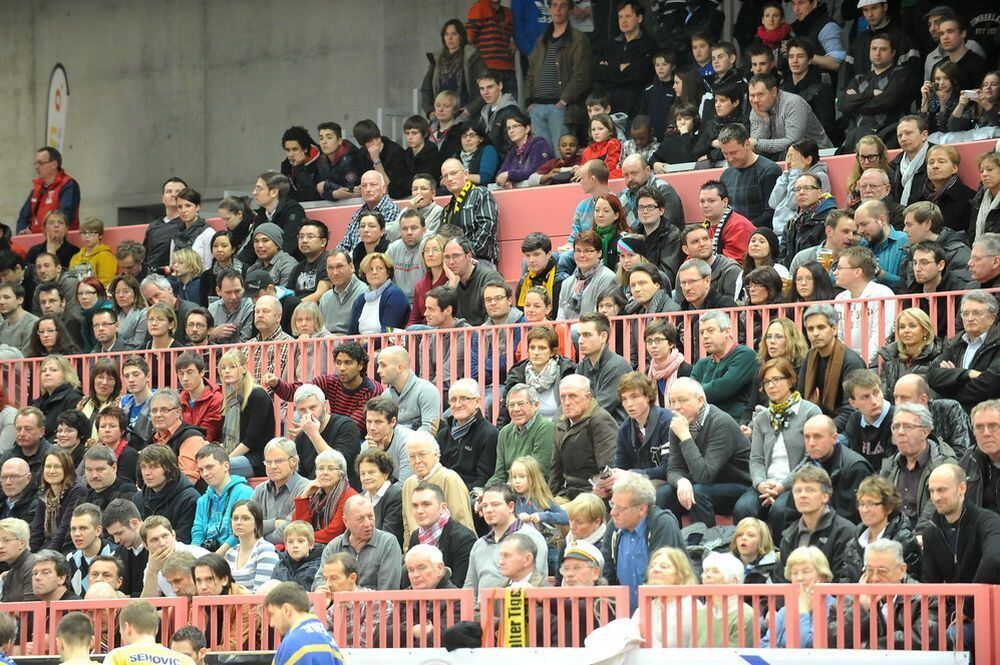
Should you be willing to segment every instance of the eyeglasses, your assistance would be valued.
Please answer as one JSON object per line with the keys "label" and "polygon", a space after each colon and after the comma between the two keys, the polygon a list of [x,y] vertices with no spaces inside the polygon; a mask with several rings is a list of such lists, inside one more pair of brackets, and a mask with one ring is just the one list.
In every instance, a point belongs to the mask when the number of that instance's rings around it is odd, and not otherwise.
{"label": "eyeglasses", "polygon": [[860,510],[868,510],[877,508],[882,506],[884,504],[881,502],[859,502],[857,505]]}
{"label": "eyeglasses", "polygon": [[483,300],[485,304],[495,304],[503,302],[507,300],[507,296],[503,295],[499,296],[484,297]]}
{"label": "eyeglasses", "polygon": [[480,398],[477,397],[461,395],[456,395],[452,396],[448,399],[449,404],[463,404],[471,402]]}
{"label": "eyeglasses", "polygon": [[412,453],[408,453],[407,457],[409,460],[426,459],[434,454],[430,451],[421,451],[423,452]]}
{"label": "eyeglasses", "polygon": [[30,475],[30,474],[11,474],[0,476],[0,481],[7,482],[12,482]]}
{"label": "eyeglasses", "polygon": [[51,163],[55,160],[42,161],[36,160],[33,163],[34,166],[42,166]]}
{"label": "eyeglasses", "polygon": [[655,204],[641,204],[636,206],[638,211],[649,212],[654,211],[659,209],[659,206]]}
{"label": "eyeglasses", "polygon": [[508,410],[518,409],[526,407],[530,403],[527,401],[518,400],[516,401],[507,401]]}
{"label": "eyeglasses", "polygon": [[891,431],[897,432],[902,431],[911,431],[916,429],[920,429],[923,427],[920,425],[900,422],[898,423],[892,423],[890,427]]}
{"label": "eyeglasses", "polygon": [[651,337],[646,339],[646,346],[658,346],[669,341],[664,337]]}
{"label": "eyeglasses", "polygon": [[96,231],[81,231],[80,234],[82,236],[95,236],[100,234]]}
{"label": "eyeglasses", "polygon": [[761,384],[765,387],[769,387],[777,384],[783,381],[788,381],[787,377],[775,377],[764,379]]}
{"label": "eyeglasses", "polygon": [[583,255],[593,255],[597,253],[597,250],[593,248],[576,248],[572,249],[574,254]]}
{"label": "eyeglasses", "polygon": [[960,314],[962,318],[981,318],[987,316],[989,313],[989,311],[985,309],[977,309],[975,310],[961,310]]}
{"label": "eyeglasses", "polygon": [[290,461],[290,457],[286,457],[278,459],[264,459],[264,466],[278,466],[282,464],[286,463]]}
{"label": "eyeglasses", "polygon": [[873,567],[865,566],[864,571],[869,577],[876,575],[880,577],[884,577],[890,574],[891,569],[884,567]]}
{"label": "eyeglasses", "polygon": [[817,190],[821,188],[813,185],[804,185],[802,186],[797,186],[793,188],[793,192],[797,193],[806,192],[812,190]]}
{"label": "eyeglasses", "polygon": [[174,407],[158,407],[149,409],[152,415],[159,415],[166,414],[172,411],[179,409],[181,407],[178,406]]}
{"label": "eyeglasses", "polygon": [[864,154],[858,153],[857,156],[859,161],[865,162],[879,160],[879,153],[871,154]]}

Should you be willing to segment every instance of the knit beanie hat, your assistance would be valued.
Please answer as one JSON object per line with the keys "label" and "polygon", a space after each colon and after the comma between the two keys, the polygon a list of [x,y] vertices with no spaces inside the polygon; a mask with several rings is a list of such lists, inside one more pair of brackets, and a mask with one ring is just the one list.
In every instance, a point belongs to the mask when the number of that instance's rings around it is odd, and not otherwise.
{"label": "knit beanie hat", "polygon": [[275,243],[280,248],[283,244],[283,230],[277,224],[270,222],[261,225],[253,229],[252,233],[253,237],[259,234],[263,234]]}

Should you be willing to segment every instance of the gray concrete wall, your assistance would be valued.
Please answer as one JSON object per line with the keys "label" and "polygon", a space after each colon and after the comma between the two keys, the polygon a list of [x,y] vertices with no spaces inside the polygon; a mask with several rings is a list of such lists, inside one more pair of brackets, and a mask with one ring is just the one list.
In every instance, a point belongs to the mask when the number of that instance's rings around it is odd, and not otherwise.
{"label": "gray concrete wall", "polygon": [[66,169],[80,181],[83,193],[82,215],[96,215],[114,225],[119,207],[158,203],[160,183],[170,174],[180,175],[207,197],[216,198],[226,189],[249,190],[259,171],[277,167],[283,157],[279,136],[288,125],[302,124],[315,133],[316,123],[334,119],[348,131],[359,118],[374,117],[376,107],[407,108],[426,70],[425,51],[440,49],[439,28],[447,18],[465,15],[470,0],[297,0],[293,3],[245,0],[0,0],[0,147],[0,220],[12,224],[31,186],[33,150],[43,143],[49,75],[58,61],[67,69],[70,93],[64,157]]}

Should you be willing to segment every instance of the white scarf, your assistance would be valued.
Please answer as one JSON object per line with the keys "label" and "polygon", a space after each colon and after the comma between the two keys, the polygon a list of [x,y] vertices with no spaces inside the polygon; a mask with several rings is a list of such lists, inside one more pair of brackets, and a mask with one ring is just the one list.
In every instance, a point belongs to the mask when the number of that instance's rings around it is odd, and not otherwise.
{"label": "white scarf", "polygon": [[985,231],[985,226],[987,218],[990,212],[1000,207],[1000,196],[994,197],[989,190],[984,187],[983,195],[976,219],[975,236],[974,241],[980,239]]}
{"label": "white scarf", "polygon": [[929,144],[926,140],[914,159],[909,159],[906,153],[903,151],[900,164],[903,189],[900,198],[900,204],[906,206],[909,202],[910,192],[913,179],[920,166],[924,164]]}

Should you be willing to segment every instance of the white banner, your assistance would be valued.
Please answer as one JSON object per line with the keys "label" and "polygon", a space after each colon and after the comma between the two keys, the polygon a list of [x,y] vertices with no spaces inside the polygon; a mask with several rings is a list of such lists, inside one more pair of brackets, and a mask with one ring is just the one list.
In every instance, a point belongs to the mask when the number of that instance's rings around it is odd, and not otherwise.
{"label": "white banner", "polygon": [[609,660],[595,661],[593,651],[586,649],[511,649],[493,648],[475,650],[461,649],[450,653],[442,649],[345,649],[346,661],[352,665],[492,665],[551,665],[558,662],[585,665],[612,663],[624,665],[662,665],[666,662],[683,663],[687,665],[801,665],[805,663],[812,665],[923,665],[969,665],[968,653],[943,652],[901,651],[782,649],[638,649],[619,661]]}
{"label": "white banner", "polygon": [[45,145],[62,151],[63,147],[66,124],[69,92],[67,74],[62,64],[56,64],[51,74],[48,98]]}

